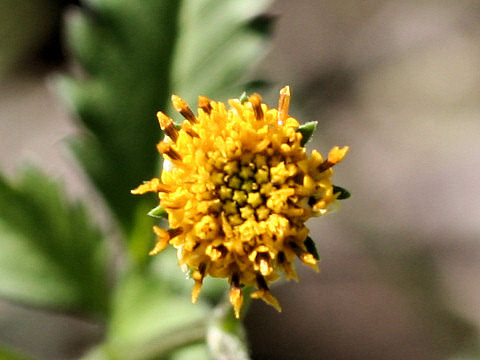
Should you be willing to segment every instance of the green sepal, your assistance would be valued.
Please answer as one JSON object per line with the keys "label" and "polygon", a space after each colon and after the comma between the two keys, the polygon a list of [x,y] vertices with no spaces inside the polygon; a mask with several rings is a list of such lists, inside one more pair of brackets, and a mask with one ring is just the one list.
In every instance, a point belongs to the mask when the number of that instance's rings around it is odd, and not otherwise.
{"label": "green sepal", "polygon": [[168,214],[163,207],[159,205],[148,212],[148,215],[152,217],[168,219]]}
{"label": "green sepal", "polygon": [[301,133],[302,135],[301,146],[305,146],[307,143],[311,138],[315,130],[318,123],[317,121],[313,121],[300,125],[297,130],[297,131]]}
{"label": "green sepal", "polygon": [[248,101],[248,95],[245,93],[247,92],[243,92],[239,98],[240,103],[243,104],[247,101]]}
{"label": "green sepal", "polygon": [[337,198],[338,200],[342,200],[347,199],[351,196],[351,193],[347,190],[341,187],[333,185],[333,193],[335,194],[340,193],[340,194]]}
{"label": "green sepal", "polygon": [[312,238],[311,237],[307,237],[304,243],[305,246],[308,252],[312,254],[316,260],[320,260],[320,258],[314,242]]}

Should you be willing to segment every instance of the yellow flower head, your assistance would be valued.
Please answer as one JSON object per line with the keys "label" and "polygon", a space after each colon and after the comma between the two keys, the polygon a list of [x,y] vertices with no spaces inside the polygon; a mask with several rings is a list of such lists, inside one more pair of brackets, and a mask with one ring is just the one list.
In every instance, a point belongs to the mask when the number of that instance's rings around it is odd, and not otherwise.
{"label": "yellow flower head", "polygon": [[238,318],[243,300],[242,285],[255,286],[258,290],[252,294],[252,298],[260,298],[280,311],[278,302],[269,290],[269,284],[279,278],[281,270],[290,279],[297,279],[293,263],[295,257],[318,271],[318,256],[304,223],[311,217],[325,214],[340,194],[335,191],[331,181],[333,165],[341,161],[348,151],[348,147],[333,147],[325,161],[315,149],[308,157],[304,145],[306,140],[297,120],[288,115],[290,96],[289,87],[281,89],[278,109],[269,109],[257,93],[244,100],[229,99],[229,110],[223,103],[212,101],[201,95],[198,100],[198,115],[194,114],[185,101],[175,95],[172,96],[173,107],[186,119],[180,127],[175,126],[172,119],[161,112],[157,114],[162,129],[168,136],[168,140],[158,143],[158,149],[164,156],[164,169],[160,179],[154,178],[131,191],[135,194],[154,192],[159,193],[160,205],[168,215],[170,230],[154,226],[157,242],[150,254],[157,254],[171,244],[177,249],[179,264],[189,268],[195,281],[192,293],[192,302],[197,300],[205,276],[227,278],[230,283],[230,301]]}

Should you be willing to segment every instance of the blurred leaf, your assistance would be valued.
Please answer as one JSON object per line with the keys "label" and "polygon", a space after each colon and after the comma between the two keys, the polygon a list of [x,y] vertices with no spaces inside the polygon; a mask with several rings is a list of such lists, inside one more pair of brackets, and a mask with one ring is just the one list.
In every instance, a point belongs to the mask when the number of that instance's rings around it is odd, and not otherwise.
{"label": "blurred leaf", "polygon": [[117,359],[150,359],[164,356],[184,345],[203,342],[206,332],[206,321],[209,309],[201,303],[192,304],[189,297],[174,294],[157,278],[150,273],[140,272],[133,272],[125,277],[119,285],[114,298],[112,318],[108,327],[107,340],[108,351]]}
{"label": "blurred leaf", "polygon": [[104,252],[102,234],[90,221],[84,207],[77,202],[68,202],[60,187],[37,170],[28,169],[14,186],[8,183],[4,178],[0,178],[0,296],[32,305],[52,307],[70,311],[92,312],[97,314],[104,313],[107,305],[106,290],[106,261]]}
{"label": "blurred leaf", "polygon": [[24,0],[18,1],[4,0],[0,0],[0,32],[2,35],[0,38],[0,78],[12,71],[18,69],[19,65],[25,63],[25,59],[28,55],[32,55],[36,51],[47,41],[48,37],[53,31],[59,15],[58,1],[50,0]]}
{"label": "blurred leaf", "polygon": [[[67,40],[74,57],[84,72],[81,76],[60,78],[58,84],[61,95],[89,133],[78,138],[72,144],[72,148],[90,177],[104,197],[127,232],[131,227],[140,198],[130,194],[130,190],[140,183],[153,177],[158,164],[158,157],[155,146],[161,135],[155,116],[156,111],[166,107],[169,94],[171,59],[176,37],[176,21],[179,1],[144,0],[140,3],[136,0],[89,0],[85,9],[73,11],[66,19]],[[154,198],[152,195],[150,208],[154,206]]]}
{"label": "blurred leaf", "polygon": [[248,73],[257,62],[261,59],[268,49],[267,39],[270,19],[263,17],[259,20],[261,14],[271,2],[270,0],[226,0],[222,1],[208,0],[184,0],[180,12],[178,31],[178,41],[180,45],[175,48],[172,81],[174,93],[178,94],[190,103],[196,102],[198,95],[203,94],[217,100],[234,97],[241,93],[246,87],[245,83]]}
{"label": "blurred leaf", "polygon": [[233,312],[228,304],[223,304],[222,306],[217,308],[217,312],[215,315],[208,328],[207,342],[211,353],[214,359],[219,360],[250,360],[246,338],[246,333],[244,328],[242,322],[234,318]]}
{"label": "blurred leaf", "polygon": [[311,138],[317,126],[318,122],[317,121],[313,121],[300,125],[297,130],[297,131],[301,133],[302,135],[301,146],[305,146]]}
{"label": "blurred leaf", "polygon": [[[194,283],[192,279],[187,278],[187,274],[183,272],[178,264],[176,249],[169,247],[160,254],[152,257],[152,269],[161,282],[169,286],[169,288],[187,298],[190,298],[192,289]],[[207,301],[213,304],[217,304],[222,298],[228,288],[227,280],[220,278],[215,278],[208,276],[204,280],[200,296],[200,300]]]}
{"label": "blurred leaf", "polygon": [[15,352],[10,349],[5,348],[4,346],[0,346],[0,359],[3,360],[28,360],[32,358],[28,358]]}
{"label": "blurred leaf", "polygon": [[211,360],[212,358],[209,351],[208,347],[204,344],[197,344],[195,345],[189,346],[176,351],[176,352],[169,357],[169,360]]}

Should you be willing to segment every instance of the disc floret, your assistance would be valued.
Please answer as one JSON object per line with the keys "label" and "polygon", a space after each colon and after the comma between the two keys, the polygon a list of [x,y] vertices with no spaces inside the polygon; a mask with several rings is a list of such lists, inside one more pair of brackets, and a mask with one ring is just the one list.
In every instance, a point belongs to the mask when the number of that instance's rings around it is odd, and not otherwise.
{"label": "disc floret", "polygon": [[197,115],[188,107],[187,103],[176,95],[172,96],[173,106],[185,119],[179,129],[169,117],[160,111],[157,115],[161,127],[169,138],[159,143],[157,148],[163,155],[166,163],[160,179],[155,178],[139,186],[131,193],[142,194],[150,191],[158,193],[161,206],[168,215],[169,230],[154,226],[157,242],[150,254],[157,254],[169,245],[178,249],[179,264],[190,268],[194,282],[192,302],[197,301],[204,278],[208,275],[228,279],[230,284],[230,301],[238,318],[243,300],[242,287],[246,285],[258,287],[251,297],[260,298],[280,311],[280,305],[269,289],[269,284],[279,278],[282,271],[288,279],[297,279],[293,263],[295,257],[318,271],[318,257],[311,247],[315,245],[309,237],[305,222],[311,217],[326,214],[338,196],[331,181],[333,166],[342,160],[348,151],[348,147],[333,147],[325,161],[316,149],[308,157],[298,121],[288,115],[290,96],[289,87],[281,89],[278,109],[269,109],[258,94],[251,95],[247,101],[229,99],[229,110],[223,103],[212,101],[204,96],[199,97]]}

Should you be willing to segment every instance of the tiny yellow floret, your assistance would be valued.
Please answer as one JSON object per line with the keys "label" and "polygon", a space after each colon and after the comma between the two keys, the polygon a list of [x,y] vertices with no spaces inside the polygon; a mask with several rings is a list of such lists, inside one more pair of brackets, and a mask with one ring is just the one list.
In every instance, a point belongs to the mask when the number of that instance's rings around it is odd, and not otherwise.
{"label": "tiny yellow floret", "polygon": [[192,292],[192,302],[197,302],[205,276],[229,279],[230,287],[229,298],[238,319],[243,303],[242,286],[253,286],[258,289],[250,296],[263,300],[281,312],[280,304],[270,291],[269,284],[280,278],[281,271],[289,279],[298,280],[293,261],[297,258],[318,272],[318,257],[305,223],[309,218],[326,214],[339,195],[334,193],[332,167],[341,161],[348,152],[348,147],[333,147],[325,161],[315,149],[309,156],[302,140],[303,133],[297,120],[288,115],[291,93],[287,85],[280,92],[278,108],[270,109],[258,94],[254,94],[244,101],[229,99],[230,109],[223,103],[209,100],[206,96],[199,96],[196,116],[186,102],[177,95],[172,96],[173,106],[185,119],[180,127],[175,125],[172,119],[161,112],[157,113],[159,124],[168,137],[156,146],[167,160],[160,178],[155,178],[133,189],[132,194],[158,193],[161,208],[168,214],[169,229],[165,230],[155,225],[153,229],[158,241],[149,254],[155,255],[170,245],[176,248],[180,265],[190,270],[194,285]]}

